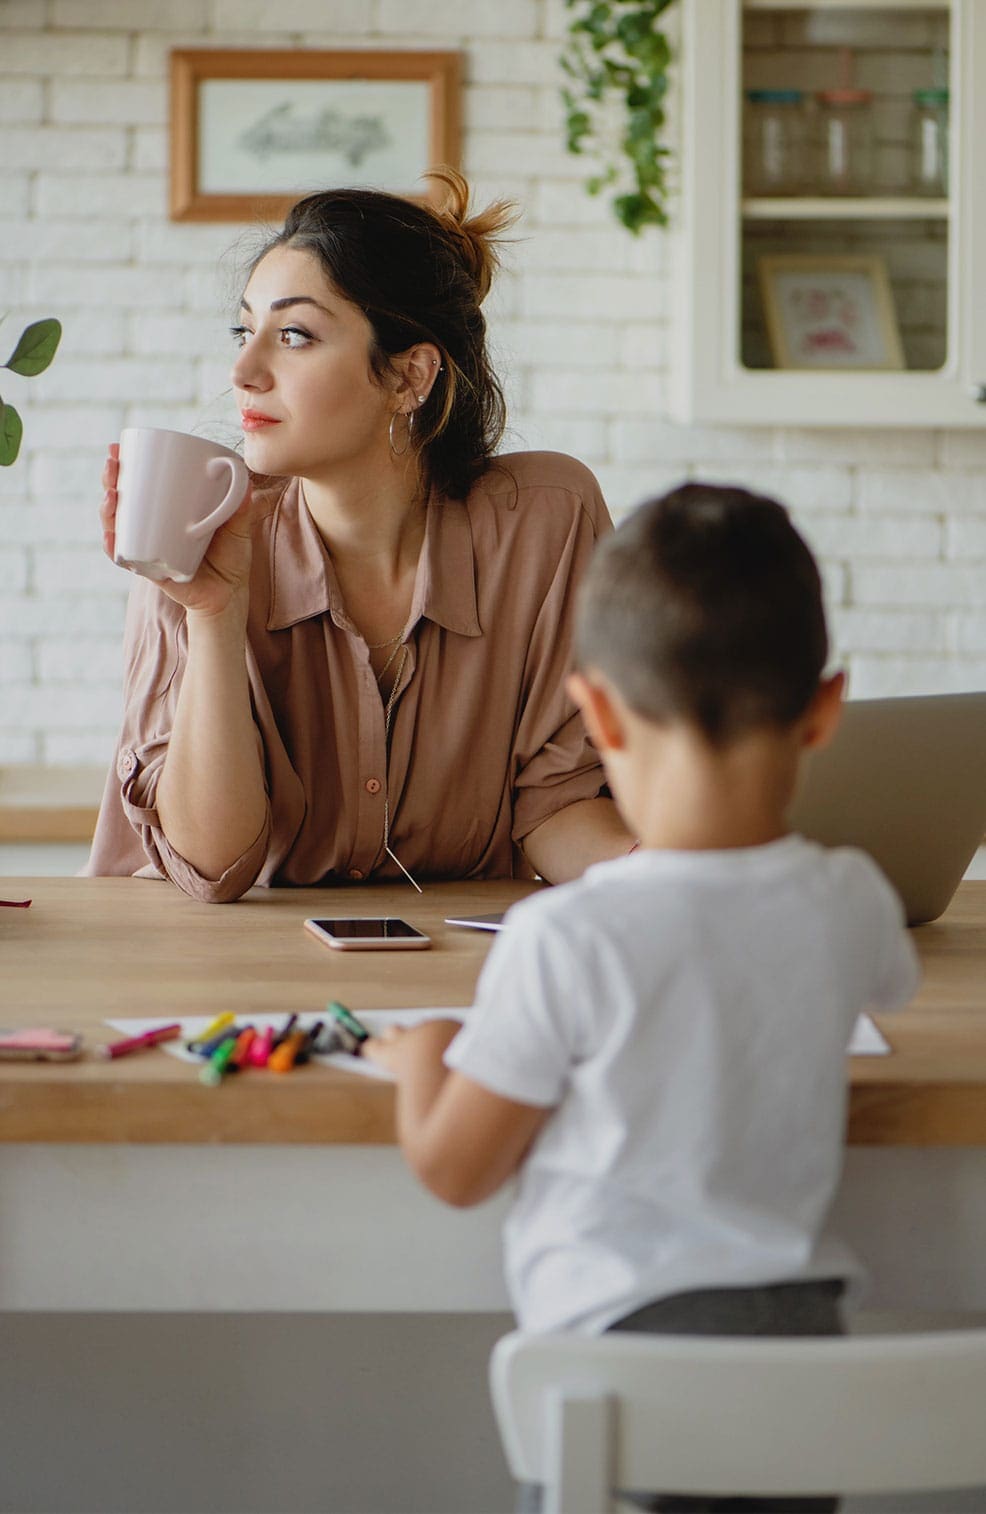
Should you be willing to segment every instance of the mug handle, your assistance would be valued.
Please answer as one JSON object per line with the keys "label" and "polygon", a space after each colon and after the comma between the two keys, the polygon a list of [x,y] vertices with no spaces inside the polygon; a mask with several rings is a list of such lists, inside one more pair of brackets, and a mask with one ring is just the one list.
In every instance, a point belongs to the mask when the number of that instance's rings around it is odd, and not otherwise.
{"label": "mug handle", "polygon": [[239,458],[213,457],[206,463],[206,473],[214,478],[221,469],[228,468],[230,473],[229,487],[220,504],[201,521],[189,526],[187,535],[195,540],[211,534],[232,515],[239,506],[245,494],[249,478],[246,466]]}

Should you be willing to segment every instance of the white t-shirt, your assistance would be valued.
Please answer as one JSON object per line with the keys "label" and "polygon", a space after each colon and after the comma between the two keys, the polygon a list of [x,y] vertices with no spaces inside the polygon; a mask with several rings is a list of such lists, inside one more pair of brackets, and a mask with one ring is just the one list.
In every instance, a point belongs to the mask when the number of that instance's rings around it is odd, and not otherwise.
{"label": "white t-shirt", "polygon": [[474,1013],[446,1052],[446,1063],[502,1097],[554,1109],[523,1164],[504,1236],[507,1280],[519,1325],[530,1330],[574,1329],[593,1334],[647,1303],[680,1291],[845,1276],[857,1270],[850,1252],[822,1229],[842,1169],[847,1043],[858,1012],[902,1007],[916,990],[920,974],[897,897],[868,856],[852,849],[826,850],[795,835],[750,849],[681,852],[647,850],[590,868],[581,880],[540,893],[513,908],[481,974]]}

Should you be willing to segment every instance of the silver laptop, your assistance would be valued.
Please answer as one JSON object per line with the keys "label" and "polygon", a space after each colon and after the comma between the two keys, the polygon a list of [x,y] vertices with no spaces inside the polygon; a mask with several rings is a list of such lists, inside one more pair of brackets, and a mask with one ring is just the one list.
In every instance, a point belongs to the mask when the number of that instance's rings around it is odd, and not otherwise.
{"label": "silver laptop", "polygon": [[832,744],[808,755],[789,819],[794,829],[827,845],[854,845],[868,851],[902,897],[909,925],[934,920],[944,911],[986,832],[986,692],[848,701]]}

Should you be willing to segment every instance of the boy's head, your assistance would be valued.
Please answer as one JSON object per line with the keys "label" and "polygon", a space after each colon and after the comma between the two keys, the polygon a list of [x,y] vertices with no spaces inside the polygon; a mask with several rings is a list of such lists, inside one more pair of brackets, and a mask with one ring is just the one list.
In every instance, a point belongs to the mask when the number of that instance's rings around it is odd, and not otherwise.
{"label": "boy's head", "polygon": [[655,723],[687,722],[717,748],[759,727],[789,727],[806,712],[819,686],[828,651],[820,578],[813,556],[781,504],[740,489],[691,482],[643,505],[598,547],[581,590],[575,653],[582,670],[598,669],[635,713]]}

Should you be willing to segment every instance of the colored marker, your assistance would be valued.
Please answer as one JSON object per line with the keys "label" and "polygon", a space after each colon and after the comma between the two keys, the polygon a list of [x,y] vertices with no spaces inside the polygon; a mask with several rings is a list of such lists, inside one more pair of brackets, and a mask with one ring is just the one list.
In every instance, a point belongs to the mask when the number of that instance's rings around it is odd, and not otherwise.
{"label": "colored marker", "polygon": [[181,1023],[176,1022],[143,1032],[139,1035],[96,1048],[96,1055],[105,1059],[115,1059],[143,1049],[152,1047],[162,1042],[177,1038],[181,1033]]}
{"label": "colored marker", "polygon": [[326,1014],[335,1024],[338,1032],[344,1044],[343,1049],[357,1056],[361,1054],[363,1042],[371,1037],[366,1028],[347,1008],[337,1001],[332,1001],[327,1005]]}
{"label": "colored marker", "polygon": [[247,1025],[238,1033],[230,1059],[230,1065],[239,1068],[244,1067],[249,1059],[250,1048],[256,1036],[256,1031],[252,1025]]}
{"label": "colored marker", "polygon": [[340,1035],[337,1025],[327,1025],[323,1023],[311,1048],[311,1054],[322,1056],[345,1051],[346,1047]]}
{"label": "colored marker", "polygon": [[236,1045],[236,1037],[227,1037],[213,1052],[205,1066],[201,1070],[199,1074],[200,1081],[209,1086],[218,1086],[221,1082],[225,1073],[230,1070],[231,1058]]}
{"label": "colored marker", "polygon": [[208,1040],[204,1040],[193,1043],[191,1048],[197,1055],[209,1059],[217,1049],[226,1042],[231,1040],[234,1044],[241,1030],[234,1021]]}
{"label": "colored marker", "polygon": [[323,1020],[317,1020],[305,1033],[305,1039],[295,1060],[295,1065],[303,1065],[308,1062],[312,1053],[316,1048],[317,1041],[324,1024]]}
{"label": "colored marker", "polygon": [[269,1026],[259,1032],[251,1043],[248,1052],[248,1058],[250,1065],[260,1067],[266,1066],[271,1052],[274,1034],[273,1028]]}
{"label": "colored marker", "polygon": [[272,1044],[272,1049],[276,1049],[293,1031],[298,1017],[296,1013],[292,1013],[287,1017],[285,1022],[280,1031],[275,1032]]}
{"label": "colored marker", "polygon": [[236,1016],[230,1011],[225,1011],[220,1014],[197,1035],[186,1043],[186,1049],[195,1050],[233,1022]]}
{"label": "colored marker", "polygon": [[294,1066],[298,1055],[307,1038],[307,1032],[303,1030],[293,1030],[271,1051],[267,1065],[269,1069],[278,1072],[289,1072]]}

